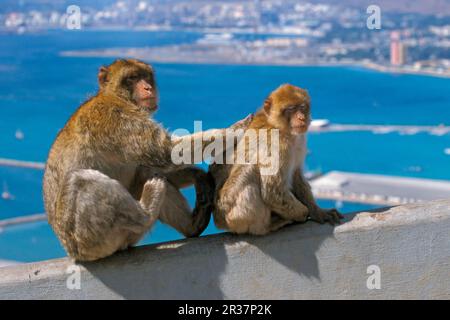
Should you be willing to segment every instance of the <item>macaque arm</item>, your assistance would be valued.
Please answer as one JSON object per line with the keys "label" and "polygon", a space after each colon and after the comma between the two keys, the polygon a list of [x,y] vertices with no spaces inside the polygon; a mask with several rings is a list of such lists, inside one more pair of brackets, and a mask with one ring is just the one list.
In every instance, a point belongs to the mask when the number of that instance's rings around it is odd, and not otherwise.
{"label": "macaque arm", "polygon": [[278,175],[272,175],[268,176],[261,176],[261,192],[263,200],[270,209],[278,214],[285,219],[289,220],[300,221],[302,222],[306,220],[308,215],[308,210],[306,206],[295,197],[289,189],[286,182]]}
{"label": "macaque arm", "polygon": [[309,210],[315,210],[319,208],[312,193],[310,185],[306,179],[301,172],[300,168],[295,170],[293,178],[293,192],[296,198],[301,200]]}
{"label": "macaque arm", "polygon": [[250,115],[245,118],[236,122],[227,129],[212,129],[200,132],[195,133],[190,135],[180,136],[172,135],[171,140],[174,145],[181,143],[185,146],[190,144],[191,148],[191,154],[195,155],[198,154],[203,154],[203,152],[207,146],[216,141],[216,139],[222,139],[222,146],[225,146],[227,143],[227,130],[241,130],[242,135],[245,130],[253,119],[253,115]]}
{"label": "macaque arm", "polygon": [[165,175],[169,182],[177,188],[180,189],[185,188],[194,184],[195,184],[197,180],[205,175],[205,172],[201,169],[193,166],[191,167],[185,168],[178,170],[170,172]]}
{"label": "macaque arm", "polygon": [[192,154],[203,154],[204,149],[210,144],[216,140],[210,139],[211,137],[224,138],[226,137],[226,129],[210,129],[210,130],[199,132],[189,135],[182,136],[178,136],[172,135],[171,140],[174,145],[181,143],[184,145],[191,144],[191,150]]}
{"label": "macaque arm", "polygon": [[302,201],[308,209],[311,219],[318,222],[323,223],[326,221],[330,222],[332,224],[339,223],[343,216],[335,209],[328,210],[320,208],[317,204],[313,195],[310,185],[302,174],[301,169],[297,169],[294,173],[293,182],[293,192],[296,198]]}
{"label": "macaque arm", "polygon": [[[206,173],[201,169],[195,166],[192,166],[184,168],[164,173],[164,177],[168,180],[168,182],[178,189],[185,188],[195,184],[198,185],[201,181],[205,179]],[[157,169],[156,170],[152,167],[144,166],[139,166],[136,170],[135,176],[133,182],[130,184],[129,191],[135,199],[139,199],[142,193],[142,189],[145,183],[146,182],[162,171],[163,170]]]}
{"label": "macaque arm", "polygon": [[116,150],[119,150],[123,161],[127,163],[139,165],[156,169],[163,173],[169,172],[193,166],[189,164],[179,164],[174,162],[172,158],[172,150],[174,145],[168,133],[154,121],[147,119],[132,118],[133,122],[125,118],[117,117],[113,120],[117,123],[116,128],[116,135],[123,138],[118,141],[112,139],[110,143],[107,142],[103,144],[106,148],[116,143],[117,147]]}

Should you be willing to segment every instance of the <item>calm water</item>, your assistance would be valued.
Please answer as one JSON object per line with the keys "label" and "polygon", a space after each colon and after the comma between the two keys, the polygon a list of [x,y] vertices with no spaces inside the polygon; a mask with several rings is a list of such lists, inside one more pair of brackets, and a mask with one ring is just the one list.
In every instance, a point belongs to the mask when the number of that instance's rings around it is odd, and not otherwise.
{"label": "calm water", "polygon": [[[161,95],[161,107],[155,117],[171,130],[183,127],[193,131],[193,121],[202,119],[204,129],[226,126],[256,110],[270,91],[282,83],[289,82],[308,89],[312,97],[313,116],[341,123],[388,124],[450,124],[450,80],[420,76],[384,74],[357,68],[293,67],[277,67],[155,64]],[[58,131],[78,105],[97,90],[96,73],[99,65],[110,63],[112,59],[96,58],[71,58],[58,56],[58,51],[88,48],[150,46],[193,41],[202,35],[191,33],[112,32],[52,32],[38,35],[0,35],[0,157],[44,162],[49,148]],[[430,178],[450,180],[450,156],[444,155],[444,148],[450,148],[450,135],[440,137],[423,134],[404,136],[398,134],[376,135],[369,133],[310,134],[309,147],[312,151],[307,161],[308,169],[337,170]],[[36,223],[0,231],[0,258],[27,261],[64,256],[63,252],[47,223]],[[0,219],[43,212],[41,180],[42,172],[31,170],[0,167],[0,189],[4,184],[15,198],[12,202],[0,199]],[[159,224],[142,243],[156,242],[179,238],[177,232]],[[343,212],[369,208],[369,206],[344,203]],[[25,140],[14,139],[17,128],[25,134]],[[410,167],[421,166],[422,172],[413,172]],[[211,224],[207,233],[218,232]],[[330,202],[321,202],[325,206],[335,206]],[[187,193],[192,202],[192,191]]]}

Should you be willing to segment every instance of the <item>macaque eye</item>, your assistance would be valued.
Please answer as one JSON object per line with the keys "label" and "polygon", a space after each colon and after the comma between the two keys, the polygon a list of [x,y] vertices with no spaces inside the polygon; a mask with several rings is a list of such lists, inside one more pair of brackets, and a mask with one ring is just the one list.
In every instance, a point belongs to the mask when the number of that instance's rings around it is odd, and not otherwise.
{"label": "macaque eye", "polygon": [[139,73],[132,73],[128,75],[125,79],[126,82],[130,83],[134,83],[139,81],[141,77]]}
{"label": "macaque eye", "polygon": [[285,111],[285,112],[290,113],[292,113],[296,111],[297,107],[298,106],[290,106],[286,108]]}
{"label": "macaque eye", "polygon": [[303,113],[306,113],[308,110],[308,106],[307,104],[303,104],[299,106],[299,110]]}

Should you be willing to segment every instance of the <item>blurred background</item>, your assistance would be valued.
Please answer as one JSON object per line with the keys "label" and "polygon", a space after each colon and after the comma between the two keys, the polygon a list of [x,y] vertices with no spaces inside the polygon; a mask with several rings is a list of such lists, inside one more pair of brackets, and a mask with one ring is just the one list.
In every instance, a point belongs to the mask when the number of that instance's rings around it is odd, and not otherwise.
{"label": "blurred background", "polygon": [[[77,107],[97,91],[97,68],[120,57],[139,58],[155,66],[161,98],[160,109],[154,117],[170,130],[184,128],[193,131],[195,121],[202,121],[204,129],[227,126],[257,110],[266,96],[280,84],[288,82],[308,90],[312,98],[313,124],[309,135],[307,169],[315,193],[323,207],[337,207],[344,212],[450,197],[450,0],[382,0],[378,1],[334,0],[307,1],[275,0],[195,0],[89,1],[3,0],[0,11],[0,260],[22,262],[61,257],[66,255],[45,219],[42,197],[43,166],[49,149],[58,132]],[[159,224],[141,243],[152,243],[182,238],[169,227]],[[206,234],[219,232],[211,223]],[[190,202],[194,202],[192,190],[185,190]]]}

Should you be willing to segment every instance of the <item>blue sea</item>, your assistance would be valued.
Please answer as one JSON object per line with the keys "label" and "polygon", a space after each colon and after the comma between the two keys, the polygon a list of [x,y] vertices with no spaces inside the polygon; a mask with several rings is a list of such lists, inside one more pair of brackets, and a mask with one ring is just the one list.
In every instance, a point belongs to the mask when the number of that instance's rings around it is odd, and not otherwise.
{"label": "blue sea", "polygon": [[[255,111],[270,92],[279,85],[287,82],[306,88],[312,97],[313,118],[325,118],[337,123],[362,124],[402,124],[427,125],[450,124],[450,79],[411,75],[397,75],[350,67],[303,67],[155,64],[161,97],[160,108],[155,117],[170,130],[185,128],[192,131],[194,121],[201,120],[204,128],[225,127]],[[110,58],[76,58],[59,56],[59,51],[116,47],[144,47],[194,41],[203,35],[196,33],[170,32],[83,31],[54,31],[36,34],[12,35],[0,35],[0,158],[45,162],[49,148],[56,135],[76,108],[97,90],[96,76],[99,65],[111,63]],[[450,136],[413,135],[358,133],[340,133],[312,134],[308,137],[311,152],[307,160],[308,169],[326,171],[335,170],[450,180],[450,156],[444,154],[444,149],[450,148]],[[66,255],[46,221],[7,228],[0,231],[0,259],[31,261],[60,257]],[[27,215],[44,212],[42,197],[42,171],[7,167],[0,167],[0,192],[6,189],[14,196],[14,200],[0,199],[0,219]],[[182,238],[175,231],[159,223],[141,243],[152,243]],[[372,206],[344,203],[341,211],[346,212],[368,209]],[[15,134],[18,129],[24,133],[24,140],[16,139]],[[335,207],[332,201],[320,201],[324,207]],[[206,233],[217,233],[216,229],[211,223]],[[186,193],[193,204],[192,189]],[[418,171],[414,167],[423,168]]]}

